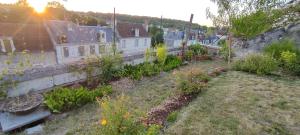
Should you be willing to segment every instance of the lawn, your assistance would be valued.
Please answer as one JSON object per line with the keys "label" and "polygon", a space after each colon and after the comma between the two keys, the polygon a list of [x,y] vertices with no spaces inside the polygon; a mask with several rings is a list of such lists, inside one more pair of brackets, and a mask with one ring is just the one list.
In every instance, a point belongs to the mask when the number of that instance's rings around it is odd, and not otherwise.
{"label": "lawn", "polygon": [[223,135],[234,134],[247,135],[266,134],[277,135],[300,134],[300,78],[294,78],[290,79],[277,77],[262,77],[241,72],[231,71],[214,79],[210,82],[210,86],[206,92],[200,95],[186,107],[181,110],[178,115],[177,121],[164,130],[166,134],[197,134],[208,135],[225,134]]}
{"label": "lawn", "polygon": [[[181,109],[175,122],[170,124],[164,129],[162,134],[176,134],[180,135],[195,134],[202,134],[204,135],[213,134],[295,134],[300,133],[300,78],[290,78],[274,76],[271,77],[254,75],[241,72],[229,71],[216,78],[212,79],[209,83],[209,87],[207,91],[202,93],[192,102],[187,106]],[[181,67],[180,69],[158,75],[154,77],[144,78],[140,81],[133,82],[134,87],[130,88],[114,89],[114,93],[112,97],[123,93],[130,98],[130,105],[133,109],[137,109],[145,113],[162,102],[176,94],[176,76],[173,72],[181,72],[185,73],[195,68],[199,68],[208,71],[220,66],[226,66],[225,62],[217,61],[207,61],[194,63]],[[92,103],[63,114],[56,115],[44,123],[44,134],[62,135],[67,134],[79,134],[77,135],[88,134],[91,129],[95,126],[99,126],[100,112],[101,109],[97,103]]]}

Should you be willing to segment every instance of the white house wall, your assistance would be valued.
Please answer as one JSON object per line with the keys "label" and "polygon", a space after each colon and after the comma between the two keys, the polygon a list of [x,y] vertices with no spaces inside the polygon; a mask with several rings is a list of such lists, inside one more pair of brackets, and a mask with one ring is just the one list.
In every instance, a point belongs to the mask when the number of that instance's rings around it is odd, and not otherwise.
{"label": "white house wall", "polygon": [[[92,55],[90,52],[90,48],[91,46],[95,46],[95,55],[99,56],[101,55],[99,51],[99,45],[101,44],[91,44],[87,45],[82,44],[84,45],[58,45],[56,46],[57,60],[59,64],[66,63],[70,63],[81,60],[88,57]],[[84,46],[84,56],[79,56],[79,52],[78,48],[81,46]],[[65,57],[64,54],[64,47],[68,47],[69,53],[69,57]],[[105,46],[107,46],[106,44]]]}
{"label": "white house wall", "polygon": [[[147,48],[150,48],[151,42],[151,38],[147,38],[149,37],[145,38],[122,38],[120,39],[120,43],[118,45],[118,50],[123,52],[124,55],[129,55],[138,53],[145,52]],[[135,40],[138,39],[138,46],[135,46]],[[122,44],[124,40],[125,42],[125,49]],[[145,44],[145,40],[147,40],[146,45]]]}

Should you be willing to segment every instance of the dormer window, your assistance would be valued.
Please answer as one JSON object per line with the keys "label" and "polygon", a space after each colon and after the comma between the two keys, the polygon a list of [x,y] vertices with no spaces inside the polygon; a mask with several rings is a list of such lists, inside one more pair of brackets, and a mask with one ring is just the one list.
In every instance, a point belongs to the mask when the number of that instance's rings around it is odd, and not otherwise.
{"label": "dormer window", "polygon": [[69,25],[66,27],[68,27],[68,31],[73,31],[72,25],[71,24],[67,24]]}
{"label": "dormer window", "polygon": [[106,42],[106,35],[104,31],[99,31],[97,34],[97,41],[100,42]]}
{"label": "dormer window", "polygon": [[67,36],[65,35],[60,35],[58,38],[59,44],[67,43]]}

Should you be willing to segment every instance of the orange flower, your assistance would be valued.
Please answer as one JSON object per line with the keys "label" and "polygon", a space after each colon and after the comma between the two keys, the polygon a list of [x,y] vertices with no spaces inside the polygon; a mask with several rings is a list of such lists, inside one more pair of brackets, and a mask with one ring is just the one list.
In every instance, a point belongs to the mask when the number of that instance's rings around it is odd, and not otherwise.
{"label": "orange flower", "polygon": [[106,119],[102,119],[100,124],[103,126],[105,126],[107,124],[107,120]]}

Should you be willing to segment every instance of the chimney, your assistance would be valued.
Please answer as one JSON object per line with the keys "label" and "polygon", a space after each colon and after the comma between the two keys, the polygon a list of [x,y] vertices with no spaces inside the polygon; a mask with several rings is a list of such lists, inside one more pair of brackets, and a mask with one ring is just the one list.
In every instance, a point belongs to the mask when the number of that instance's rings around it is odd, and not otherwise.
{"label": "chimney", "polygon": [[145,18],[144,23],[143,25],[145,29],[148,33],[149,29],[149,25],[148,27],[149,24],[149,21],[146,19]]}

